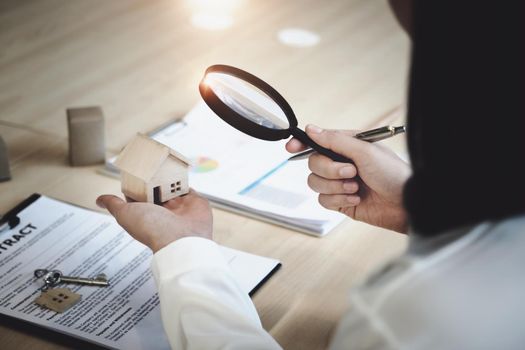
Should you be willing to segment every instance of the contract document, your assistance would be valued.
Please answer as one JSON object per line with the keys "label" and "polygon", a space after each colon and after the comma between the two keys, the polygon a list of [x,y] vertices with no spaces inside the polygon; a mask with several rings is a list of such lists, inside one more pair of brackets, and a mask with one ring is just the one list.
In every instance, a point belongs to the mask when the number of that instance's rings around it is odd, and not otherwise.
{"label": "contract document", "polygon": [[[170,349],[162,324],[156,287],[150,268],[151,252],[147,247],[135,240],[121,228],[111,216],[38,195],[33,195],[9,214],[17,216],[19,223],[13,228],[0,232],[0,313],[112,349]],[[110,285],[106,287],[61,284],[60,287],[66,287],[82,296],[81,301],[62,314],[38,306],[33,302],[39,295],[43,282],[34,276],[35,269],[59,270],[65,275],[71,276],[90,277],[103,273],[108,277]],[[220,246],[239,283],[248,295],[253,292],[281,265],[277,260],[250,254]]]}
{"label": "contract document", "polygon": [[[244,134],[227,124],[214,114],[205,103],[201,101],[180,121],[172,123],[160,129],[150,133],[151,137],[181,153],[191,160],[189,179],[190,186],[211,201],[215,206],[278,224],[295,230],[314,235],[321,236],[329,232],[346,218],[343,214],[325,209],[318,203],[317,194],[308,187],[307,178],[310,173],[307,160],[288,162],[290,154],[285,151],[285,140],[272,142],[260,140]],[[117,176],[119,171],[114,164],[116,157],[108,159],[105,168],[107,173]]]}

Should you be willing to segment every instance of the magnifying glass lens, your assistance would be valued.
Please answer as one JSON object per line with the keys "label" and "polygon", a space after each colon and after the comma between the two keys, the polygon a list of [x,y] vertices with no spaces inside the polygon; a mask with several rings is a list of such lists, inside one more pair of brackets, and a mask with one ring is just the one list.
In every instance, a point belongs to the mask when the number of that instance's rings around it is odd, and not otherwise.
{"label": "magnifying glass lens", "polygon": [[285,99],[267,83],[251,74],[235,67],[223,65],[214,65],[207,68],[204,78],[199,85],[199,91],[207,105],[222,119],[233,127],[249,135],[263,140],[274,141],[286,139],[292,136],[316,151],[338,162],[352,162],[351,160],[317,144],[302,130],[298,128],[297,120],[291,108]]}
{"label": "magnifying glass lens", "polygon": [[278,104],[265,93],[253,85],[237,77],[227,74],[216,72],[211,72],[206,75],[204,82],[223,103],[238,114],[251,122],[270,129],[284,130],[290,127],[288,120],[285,114]]}

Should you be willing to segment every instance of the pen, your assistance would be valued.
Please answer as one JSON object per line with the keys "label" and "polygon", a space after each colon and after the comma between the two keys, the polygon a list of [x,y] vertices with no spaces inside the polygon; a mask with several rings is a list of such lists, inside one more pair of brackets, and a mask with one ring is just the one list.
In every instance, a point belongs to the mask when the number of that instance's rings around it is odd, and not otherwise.
{"label": "pen", "polygon": [[[406,130],[405,126],[386,126],[366,131],[356,134],[355,137],[361,140],[370,142],[374,142],[382,140],[393,136],[405,132]],[[313,149],[308,149],[289,158],[288,160],[298,160],[306,158],[316,150]]]}

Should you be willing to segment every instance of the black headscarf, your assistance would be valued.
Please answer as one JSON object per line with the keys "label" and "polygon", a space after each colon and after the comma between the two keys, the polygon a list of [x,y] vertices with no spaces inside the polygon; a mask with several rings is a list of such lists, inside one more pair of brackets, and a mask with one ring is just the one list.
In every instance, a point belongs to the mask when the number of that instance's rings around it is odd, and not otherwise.
{"label": "black headscarf", "polygon": [[434,235],[449,229],[488,220],[494,220],[525,212],[525,97],[524,80],[525,10],[522,1],[475,1],[421,0],[415,2],[413,12],[413,39],[408,108],[408,146],[414,171],[405,188],[404,196],[412,227],[420,235]]}

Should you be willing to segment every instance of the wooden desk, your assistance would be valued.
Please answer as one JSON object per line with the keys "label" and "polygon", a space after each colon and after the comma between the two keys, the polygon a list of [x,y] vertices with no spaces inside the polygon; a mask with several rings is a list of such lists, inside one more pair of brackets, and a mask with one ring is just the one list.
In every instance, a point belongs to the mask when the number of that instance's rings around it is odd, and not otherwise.
{"label": "wooden desk", "polygon": [[[343,128],[365,128],[393,121],[402,122],[409,45],[406,35],[401,31],[384,1],[308,0],[151,1],[147,0],[109,1],[102,0],[82,1],[51,0],[29,1],[5,0],[0,5],[0,132],[8,145],[13,180],[0,184],[0,212],[4,212],[31,193],[38,192],[95,209],[95,198],[102,193],[119,194],[119,182],[96,172],[97,167],[72,168],[67,165],[67,134],[65,108],[97,104],[103,108],[106,118],[107,154],[114,154],[138,131],[147,131],[189,110],[199,99],[197,85],[206,67],[216,63],[227,63],[250,71],[268,81],[284,95],[296,112],[301,127],[311,121],[324,127]],[[397,254],[406,246],[404,236],[349,220],[327,236],[320,239],[220,210],[214,210],[216,240],[224,245],[280,259],[284,267],[255,295],[254,300],[265,327],[285,349],[320,349],[325,347],[344,308],[348,290],[380,263]],[[5,318],[0,318],[0,335],[3,349],[53,349],[94,348],[76,340]],[[206,8],[206,4],[224,4],[212,13],[232,14],[233,26],[222,30],[210,31],[192,26],[191,17]],[[277,38],[277,31],[287,27],[305,28],[319,34],[321,39],[317,46],[299,48],[282,45]],[[386,141],[400,152],[404,152],[404,137]]]}

